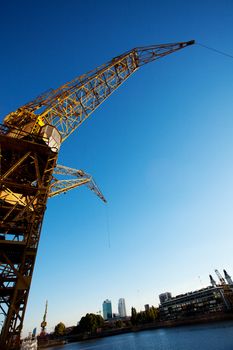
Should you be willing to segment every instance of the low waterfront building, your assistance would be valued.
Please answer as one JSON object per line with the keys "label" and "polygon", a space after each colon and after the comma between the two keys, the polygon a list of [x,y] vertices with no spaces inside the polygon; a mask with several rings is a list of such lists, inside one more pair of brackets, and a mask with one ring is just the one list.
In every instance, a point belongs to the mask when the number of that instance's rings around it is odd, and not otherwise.
{"label": "low waterfront building", "polygon": [[164,320],[169,319],[176,319],[208,313],[229,310],[231,310],[233,305],[229,296],[229,289],[227,293],[224,286],[210,286],[196,291],[190,292],[170,298],[166,300],[160,298],[161,303],[159,307],[160,314],[160,318]]}

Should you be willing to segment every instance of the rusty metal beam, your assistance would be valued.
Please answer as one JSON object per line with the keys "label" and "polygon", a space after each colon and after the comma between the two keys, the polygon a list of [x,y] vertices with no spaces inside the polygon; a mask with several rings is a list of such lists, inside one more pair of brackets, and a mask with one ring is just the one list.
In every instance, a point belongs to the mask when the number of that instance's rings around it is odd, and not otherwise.
{"label": "rusty metal beam", "polygon": [[[0,246],[0,307],[4,312],[2,321],[4,322],[0,339],[0,349],[18,349],[25,311],[34,267],[41,230],[41,226],[48,196],[50,183],[52,180],[52,175],[57,159],[57,153],[52,152],[47,146],[22,140],[17,140],[11,137],[0,137],[1,155],[1,169],[4,170],[0,179],[0,221],[1,225]],[[16,230],[19,230],[20,236],[20,240]],[[42,148],[45,152],[41,152]]]}

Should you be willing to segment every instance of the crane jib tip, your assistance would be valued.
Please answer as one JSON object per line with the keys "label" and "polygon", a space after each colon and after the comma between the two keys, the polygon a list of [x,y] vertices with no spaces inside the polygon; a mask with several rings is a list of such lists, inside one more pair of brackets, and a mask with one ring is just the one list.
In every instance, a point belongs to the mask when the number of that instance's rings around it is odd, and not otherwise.
{"label": "crane jib tip", "polygon": [[191,45],[195,44],[195,40],[191,40],[186,43],[188,47],[188,45]]}

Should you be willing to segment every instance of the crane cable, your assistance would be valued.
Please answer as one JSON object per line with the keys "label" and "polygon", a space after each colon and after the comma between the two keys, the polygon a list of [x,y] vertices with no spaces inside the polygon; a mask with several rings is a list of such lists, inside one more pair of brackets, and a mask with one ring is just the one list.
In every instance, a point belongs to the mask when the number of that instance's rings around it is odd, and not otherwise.
{"label": "crane cable", "polygon": [[105,206],[106,210],[106,222],[107,236],[108,244],[108,248],[111,248],[110,232],[109,217],[109,210],[108,205]]}
{"label": "crane cable", "polygon": [[233,55],[231,55],[222,51],[216,49],[205,45],[197,42],[196,44],[210,50],[222,55],[229,57],[233,59]]}

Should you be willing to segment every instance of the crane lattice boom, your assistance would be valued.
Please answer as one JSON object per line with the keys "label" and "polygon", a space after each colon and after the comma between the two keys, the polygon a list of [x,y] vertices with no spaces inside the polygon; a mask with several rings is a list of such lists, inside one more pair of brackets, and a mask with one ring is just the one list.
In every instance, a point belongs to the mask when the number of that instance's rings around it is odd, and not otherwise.
{"label": "crane lattice boom", "polygon": [[155,45],[136,48],[122,55],[116,57],[109,62],[67,83],[55,90],[48,91],[43,95],[21,107],[15,112],[11,113],[5,118],[4,123],[9,126],[25,127],[33,121],[32,131],[37,124],[41,126],[47,124],[54,126],[59,132],[63,141],[79,126],[87,119],[94,110],[110,96],[113,91],[117,88],[131,75],[141,66],[145,64],[165,56],[194,43],[193,41],[170,44]]}
{"label": "crane lattice boom", "polygon": [[[49,197],[53,197],[62,193],[65,193],[70,190],[78,187],[82,185],[85,185],[99,197],[102,201],[106,203],[107,202],[105,198],[99,189],[91,175],[87,174],[82,170],[73,169],[65,166],[57,165],[53,173],[53,180],[50,187]],[[67,179],[57,179],[55,175],[72,176],[75,178]]]}

